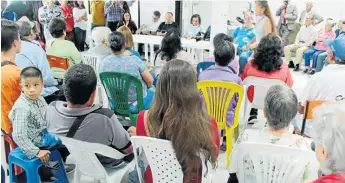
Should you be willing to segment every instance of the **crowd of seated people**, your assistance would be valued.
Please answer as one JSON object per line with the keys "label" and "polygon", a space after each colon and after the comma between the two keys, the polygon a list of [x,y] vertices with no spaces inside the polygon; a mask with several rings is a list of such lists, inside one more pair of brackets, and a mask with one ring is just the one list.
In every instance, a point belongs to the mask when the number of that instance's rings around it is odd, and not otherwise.
{"label": "crowd of seated people", "polygon": [[[8,20],[2,20],[1,36],[2,66],[2,132],[8,134],[14,133],[14,139],[30,158],[38,157],[43,161],[48,161],[50,152],[40,150],[36,151],[40,146],[41,130],[46,127],[51,134],[66,136],[79,116],[86,116],[74,135],[69,137],[83,141],[108,145],[128,156],[123,159],[112,159],[102,156],[96,156],[105,167],[116,169],[122,168],[133,159],[133,147],[130,140],[130,135],[145,136],[170,140],[182,169],[185,182],[201,182],[203,172],[202,167],[203,163],[197,154],[202,150],[207,161],[213,165],[207,169],[215,169],[221,146],[219,132],[216,119],[206,113],[204,100],[197,88],[197,81],[215,80],[233,83],[242,86],[242,81],[251,76],[282,81],[287,86],[272,86],[265,97],[265,107],[263,111],[267,123],[264,129],[245,129],[238,138],[231,157],[233,163],[236,158],[236,146],[245,142],[253,142],[307,149],[311,149],[307,138],[312,137],[316,146],[316,154],[321,164],[319,182],[323,180],[342,180],[345,170],[341,159],[344,155],[343,129],[341,124],[344,120],[345,83],[340,78],[344,77],[345,50],[344,21],[338,23],[339,30],[334,32],[334,21],[327,19],[325,28],[317,34],[314,25],[322,21],[315,14],[307,12],[303,20],[306,24],[300,29],[294,44],[284,47],[282,39],[277,35],[267,1],[256,1],[257,20],[254,26],[251,12],[244,13],[244,25],[236,29],[232,37],[220,32],[213,38],[214,56],[208,59],[216,64],[201,72],[198,78],[194,66],[190,63],[192,59],[183,49],[181,39],[188,38],[196,39],[204,33],[200,15],[192,15],[190,23],[182,34],[173,18],[173,13],[167,12],[164,23],[159,22],[160,15],[159,11],[154,11],[152,25],[135,30],[136,26],[131,19],[126,2],[113,0],[105,3],[101,0],[96,0],[91,3],[93,13],[91,22],[93,30],[91,36],[96,46],[86,51],[88,53],[102,56],[98,74],[91,66],[84,64],[80,53],[84,48],[84,25],[87,21],[84,16],[85,9],[80,1],[75,2],[76,6],[74,12],[69,12],[70,5],[62,1],[65,8],[45,2],[38,14],[49,13],[45,21],[45,15],[41,15],[43,29],[49,31],[45,52],[41,46],[33,42],[33,29],[36,25],[29,21],[19,21],[15,23]],[[137,123],[126,131],[114,112],[116,101],[110,101],[112,109],[105,109],[99,104],[95,104],[97,75],[106,72],[117,72],[129,74],[140,80],[143,91],[145,111],[138,111],[136,88],[131,84],[128,95],[129,107],[132,113],[138,113]],[[153,85],[155,78],[134,48],[133,37],[135,33],[162,36],[161,48],[156,52],[155,62],[161,69],[154,75],[159,75],[158,85]],[[303,59],[307,62],[313,60],[313,70],[320,64],[329,63],[321,71],[310,78],[301,96],[297,97],[291,88],[294,82],[290,73],[289,66],[298,70]],[[325,105],[320,107],[313,121],[307,119],[304,136],[300,135],[305,106],[305,101],[326,101]],[[67,58],[69,69],[50,68],[47,55]],[[226,123],[229,127],[233,125],[238,95],[235,96],[227,107]],[[66,38],[70,32],[68,22],[71,17],[80,21],[73,23],[73,33],[81,31],[82,36],[78,44]],[[27,146],[24,142],[23,128],[39,138],[28,138],[24,141],[33,142],[35,151],[26,151]],[[248,156],[245,171],[249,182],[254,180],[255,171]],[[27,111],[35,111],[35,119],[23,120],[20,108],[34,106],[22,113],[28,118]],[[249,120],[241,119],[252,124],[259,121],[257,109],[251,109]],[[230,169],[230,182],[237,179],[238,165],[232,163]],[[145,165],[144,182],[153,182],[150,165]],[[249,87],[245,97],[252,101],[255,94],[253,87]],[[58,149],[64,161],[69,154],[66,149]],[[136,171],[130,173],[129,182],[137,182]],[[295,135],[286,129],[291,125],[295,127]],[[28,95],[29,87],[36,87],[32,92],[34,96]],[[291,57],[291,51],[297,51],[296,60]],[[65,164],[67,173],[72,172],[70,165]],[[27,125],[37,122],[37,129]],[[283,62],[283,49],[285,53],[285,59],[289,64]],[[315,59],[310,57],[316,52]],[[194,130],[201,133],[189,133]],[[64,99],[58,98],[62,94]],[[325,125],[330,121],[332,125]],[[57,15],[60,10],[62,15]]]}

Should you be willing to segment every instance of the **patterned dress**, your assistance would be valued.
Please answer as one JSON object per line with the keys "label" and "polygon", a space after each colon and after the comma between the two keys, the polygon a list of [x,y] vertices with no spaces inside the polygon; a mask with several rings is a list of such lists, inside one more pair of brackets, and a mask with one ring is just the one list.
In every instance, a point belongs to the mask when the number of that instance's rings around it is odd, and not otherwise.
{"label": "patterned dress", "polygon": [[59,18],[63,18],[63,16],[61,8],[59,6],[55,6],[55,4],[53,8],[51,8],[47,6],[42,6],[38,11],[38,17],[39,21],[43,26],[44,31],[44,35],[46,42],[51,39],[53,39],[53,38],[50,33],[48,27],[49,23],[52,19],[57,17]]}

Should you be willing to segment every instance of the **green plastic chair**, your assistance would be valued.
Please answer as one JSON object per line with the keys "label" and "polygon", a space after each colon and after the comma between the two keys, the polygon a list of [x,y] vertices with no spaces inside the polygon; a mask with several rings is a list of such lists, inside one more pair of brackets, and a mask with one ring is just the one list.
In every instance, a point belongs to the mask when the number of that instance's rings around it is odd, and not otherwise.
{"label": "green plastic chair", "polygon": [[[136,125],[137,116],[140,111],[144,110],[144,105],[142,85],[141,81],[136,77],[126,73],[118,72],[104,72],[100,74],[101,82],[105,88],[108,98],[113,102],[114,106],[112,110],[118,115],[125,117],[129,117],[135,127]],[[128,99],[128,93],[132,83],[136,88],[138,113],[133,113],[130,110],[130,105]]]}

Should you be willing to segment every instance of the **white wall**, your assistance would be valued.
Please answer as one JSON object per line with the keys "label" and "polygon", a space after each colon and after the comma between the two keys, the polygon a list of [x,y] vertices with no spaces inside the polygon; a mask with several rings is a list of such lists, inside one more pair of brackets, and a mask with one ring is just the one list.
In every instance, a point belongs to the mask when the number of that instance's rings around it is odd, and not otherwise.
{"label": "white wall", "polygon": [[152,22],[152,20],[153,12],[157,10],[158,11],[161,13],[161,18],[159,19],[163,22],[165,18],[165,14],[168,12],[176,13],[175,12],[175,1],[173,0],[140,0],[140,24],[151,24]]}

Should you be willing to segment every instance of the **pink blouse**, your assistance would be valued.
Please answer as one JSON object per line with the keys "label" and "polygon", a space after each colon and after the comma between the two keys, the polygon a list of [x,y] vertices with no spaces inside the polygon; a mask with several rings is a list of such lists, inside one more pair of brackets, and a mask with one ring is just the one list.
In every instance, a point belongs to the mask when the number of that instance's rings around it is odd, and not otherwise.
{"label": "pink blouse", "polygon": [[[327,40],[331,40],[336,38],[336,36],[335,32],[331,31],[327,32],[325,31],[327,30],[324,29],[320,30],[318,35],[317,38],[319,38]],[[318,42],[315,47],[316,50],[327,50],[328,48],[328,46],[322,41],[323,42]]]}

